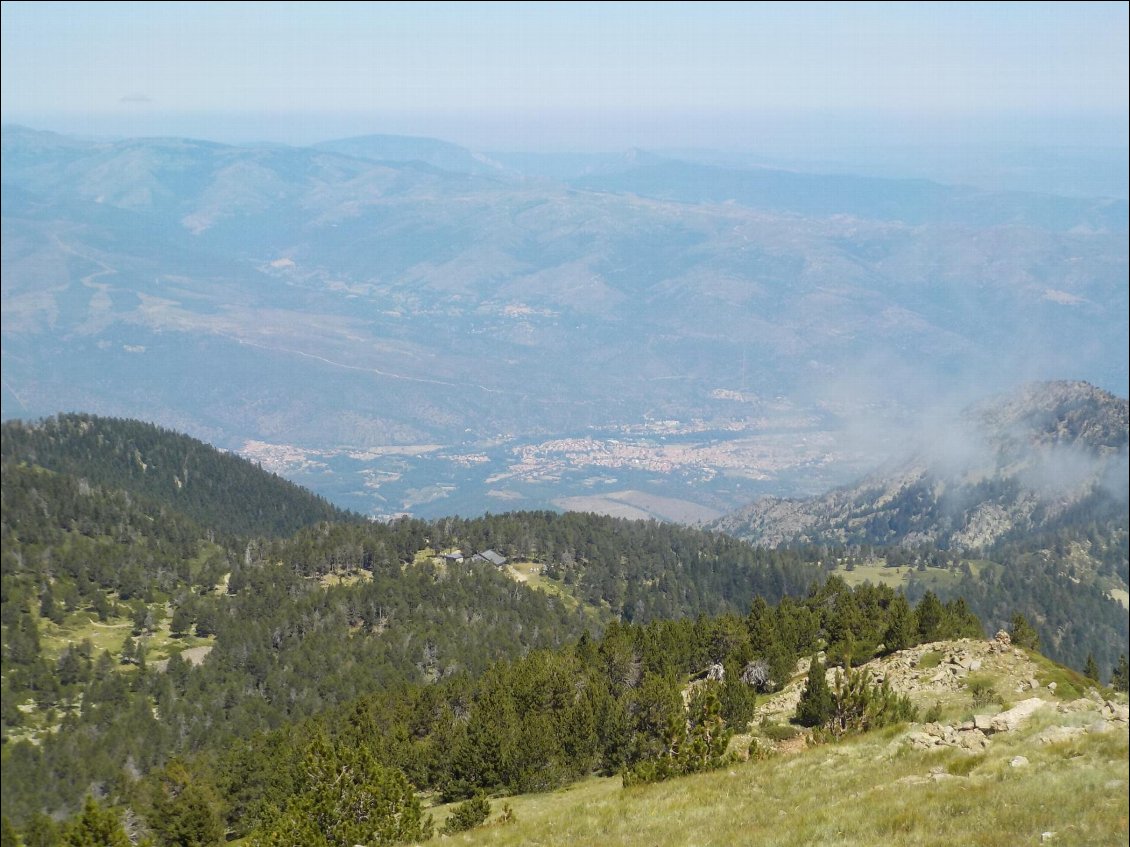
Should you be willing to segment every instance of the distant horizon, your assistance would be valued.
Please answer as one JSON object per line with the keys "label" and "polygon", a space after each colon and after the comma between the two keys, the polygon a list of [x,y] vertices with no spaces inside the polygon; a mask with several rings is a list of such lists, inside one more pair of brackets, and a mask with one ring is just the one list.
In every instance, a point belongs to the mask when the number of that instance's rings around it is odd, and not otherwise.
{"label": "distant horizon", "polygon": [[756,116],[691,114],[684,116],[638,118],[620,115],[620,124],[580,116],[522,115],[511,119],[503,116],[425,115],[376,115],[345,113],[148,113],[144,115],[98,114],[2,114],[0,124],[98,140],[174,137],[240,146],[270,143],[301,147],[348,138],[381,135],[437,139],[479,152],[532,153],[611,153],[634,149],[659,151],[697,149],[722,152],[808,155],[872,149],[979,151],[1001,152],[1010,150],[1123,151],[1130,149],[1130,123],[1102,115],[1076,115],[1054,120],[1042,116],[1021,114],[971,122],[938,120],[907,125],[890,115],[786,114]]}
{"label": "distant horizon", "polygon": [[857,146],[921,146],[1125,148],[1130,142],[1130,10],[1126,3],[658,3],[642,9],[631,3],[197,3],[38,2],[2,4],[0,120],[82,135],[198,137],[228,143],[307,143],[371,133],[436,137],[478,150],[551,152],[683,147],[804,154]]}
{"label": "distant horizon", "polygon": [[366,115],[223,115],[205,114],[170,116],[150,114],[124,122],[117,116],[4,116],[3,125],[56,133],[78,139],[100,142],[123,140],[172,138],[243,147],[268,146],[308,147],[336,141],[375,136],[422,139],[450,144],[480,156],[582,157],[622,156],[636,149],[665,158],[726,167],[752,167],[820,174],[837,174],[894,179],[925,179],[949,185],[966,185],[994,191],[1018,191],[1080,197],[1108,197],[1124,201],[1130,197],[1130,147],[1122,128],[1098,119],[1090,132],[1082,118],[1058,127],[1033,119],[1014,118],[1006,132],[959,133],[955,128],[925,132],[921,127],[891,131],[882,123],[825,116],[766,116],[761,128],[743,128],[740,121],[731,122],[729,131],[702,135],[706,120],[680,122],[689,132],[625,126],[620,135],[603,134],[606,143],[598,144],[581,129],[572,134],[541,129],[507,136],[508,128],[417,116],[377,118]]}

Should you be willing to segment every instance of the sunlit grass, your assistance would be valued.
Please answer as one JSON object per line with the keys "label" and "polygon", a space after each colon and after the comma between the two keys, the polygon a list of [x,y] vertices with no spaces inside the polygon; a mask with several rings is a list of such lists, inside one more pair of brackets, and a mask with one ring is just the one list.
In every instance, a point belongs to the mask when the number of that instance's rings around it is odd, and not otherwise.
{"label": "sunlit grass", "polygon": [[608,608],[598,608],[579,599],[568,585],[559,580],[555,580],[545,576],[543,566],[535,562],[512,562],[507,566],[511,576],[530,587],[560,599],[570,611],[581,610],[595,624],[604,623],[612,616]]}
{"label": "sunlit grass", "polygon": [[[41,648],[45,657],[56,661],[69,646],[77,647],[87,640],[92,644],[94,659],[106,650],[116,659],[120,656],[125,641],[132,636],[132,620],[123,616],[111,616],[105,621],[98,621],[96,613],[88,608],[68,615],[61,624],[39,619]],[[175,638],[170,631],[171,609],[166,608],[165,613],[154,632],[143,637],[135,637],[136,641],[145,645],[147,663],[164,660],[189,648],[213,645],[215,637],[200,637],[190,633]],[[120,669],[127,671],[134,666],[126,665]]]}
{"label": "sunlit grass", "polygon": [[[853,741],[736,765],[725,770],[624,790],[618,778],[587,780],[560,792],[508,798],[517,820],[505,826],[490,826],[454,837],[454,843],[474,845],[538,845],[615,844],[661,847],[696,845],[973,845],[996,847],[1040,843],[1044,832],[1055,832],[1054,844],[1116,844],[1127,842],[1128,746],[1126,732],[1081,735],[1067,744],[1039,745],[1034,740],[1037,727],[997,738],[987,752],[975,756],[956,750],[928,753],[907,749],[898,734],[878,733]],[[1009,763],[1017,754],[1028,757],[1029,765],[1015,768]],[[501,812],[501,801],[495,799],[492,819]]]}

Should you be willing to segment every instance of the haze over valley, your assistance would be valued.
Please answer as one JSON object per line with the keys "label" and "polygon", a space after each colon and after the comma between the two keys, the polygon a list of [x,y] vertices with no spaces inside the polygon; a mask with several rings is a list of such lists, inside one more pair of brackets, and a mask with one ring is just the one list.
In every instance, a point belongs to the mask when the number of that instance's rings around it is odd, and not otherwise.
{"label": "haze over valley", "polygon": [[504,155],[415,137],[369,136],[303,147],[233,146],[178,138],[90,140],[8,125],[3,130],[3,415],[28,419],[70,409],[153,420],[239,452],[347,507],[372,516],[470,514],[550,505],[687,521],[708,520],[762,495],[814,494],[853,478],[907,445],[894,436],[1026,380],[1069,376],[1124,393],[1127,377],[1127,204],[1124,198],[1002,191],[927,181],[802,172],[649,153]]}

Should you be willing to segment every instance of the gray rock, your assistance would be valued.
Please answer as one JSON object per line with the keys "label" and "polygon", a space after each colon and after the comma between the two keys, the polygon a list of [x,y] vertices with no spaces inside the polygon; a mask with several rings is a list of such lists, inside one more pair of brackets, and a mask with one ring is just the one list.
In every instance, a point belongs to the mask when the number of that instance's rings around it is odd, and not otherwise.
{"label": "gray rock", "polygon": [[1059,705],[1059,711],[1066,713],[1075,713],[1087,711],[1092,711],[1095,705],[1090,701],[1084,698],[1081,698]]}
{"label": "gray rock", "polygon": [[960,747],[971,752],[977,752],[986,749],[991,743],[984,733],[975,729],[970,731],[960,733],[959,740]]}
{"label": "gray rock", "polygon": [[1027,767],[1029,764],[1029,760],[1023,756],[1015,756],[1010,761],[1010,767],[1017,768]]}
{"label": "gray rock", "polygon": [[932,749],[941,745],[940,739],[923,732],[913,732],[908,735],[908,740],[911,745],[920,749]]}
{"label": "gray rock", "polygon": [[1051,744],[1058,743],[1070,740],[1083,733],[1083,729],[1080,727],[1059,726],[1050,728],[1039,735],[1037,741],[1041,744]]}
{"label": "gray rock", "polygon": [[973,721],[975,729],[980,730],[984,732],[988,732],[992,731],[992,725],[993,718],[989,715],[979,714],[974,716]]}
{"label": "gray rock", "polygon": [[1010,732],[1016,729],[1035,712],[1047,705],[1045,701],[1039,698],[1030,698],[1017,704],[1010,709],[997,715],[992,718],[991,727],[994,732]]}

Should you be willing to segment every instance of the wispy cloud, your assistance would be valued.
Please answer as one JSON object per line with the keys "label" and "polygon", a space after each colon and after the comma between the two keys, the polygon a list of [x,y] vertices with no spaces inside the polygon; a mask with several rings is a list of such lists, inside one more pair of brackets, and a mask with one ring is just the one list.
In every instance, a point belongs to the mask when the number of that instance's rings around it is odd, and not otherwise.
{"label": "wispy cloud", "polygon": [[149,96],[143,93],[131,93],[123,96],[119,99],[119,102],[125,104],[149,104],[153,102],[153,99]]}

